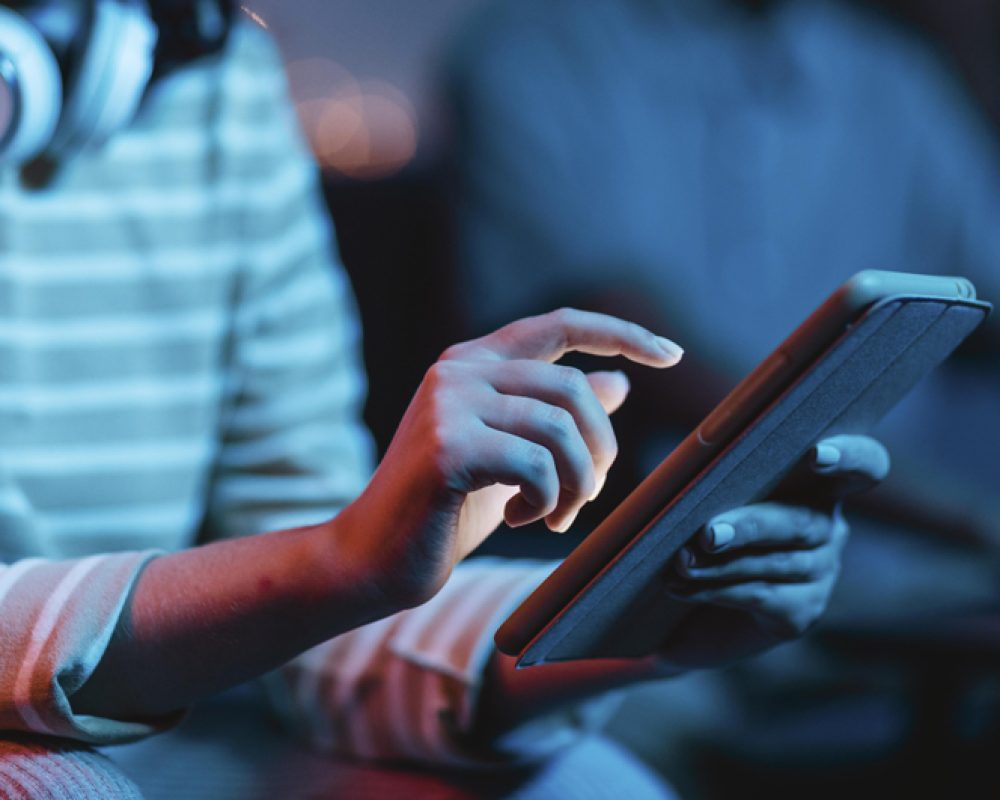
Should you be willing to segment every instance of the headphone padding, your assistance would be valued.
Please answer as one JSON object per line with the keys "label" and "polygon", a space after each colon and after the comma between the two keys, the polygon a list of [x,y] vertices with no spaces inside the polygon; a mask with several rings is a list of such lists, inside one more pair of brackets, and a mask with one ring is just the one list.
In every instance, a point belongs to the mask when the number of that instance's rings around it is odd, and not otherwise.
{"label": "headphone padding", "polygon": [[13,64],[16,76],[16,112],[10,137],[0,149],[0,162],[24,162],[39,154],[48,144],[59,121],[63,92],[59,67],[54,54],[39,32],[20,15],[4,6],[0,6],[0,52],[7,56]]}

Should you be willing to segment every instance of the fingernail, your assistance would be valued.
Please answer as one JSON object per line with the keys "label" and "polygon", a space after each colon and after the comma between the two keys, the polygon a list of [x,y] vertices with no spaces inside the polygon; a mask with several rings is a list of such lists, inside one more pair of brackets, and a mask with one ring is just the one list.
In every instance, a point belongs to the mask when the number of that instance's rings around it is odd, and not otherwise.
{"label": "fingernail", "polygon": [[595,489],[588,499],[588,502],[591,502],[596,499],[602,490],[605,484],[607,476],[607,472],[604,475],[598,478],[596,487]]}
{"label": "fingernail", "polygon": [[717,550],[724,548],[735,538],[735,528],[732,524],[724,522],[718,522],[710,524],[709,531],[711,538],[711,543],[712,549]]}
{"label": "fingernail", "polygon": [[686,570],[689,570],[695,566],[695,559],[691,551],[685,548],[680,551],[680,556],[682,563]]}
{"label": "fingernail", "polygon": [[839,462],[841,457],[841,453],[839,449],[831,444],[821,443],[815,446],[813,459],[816,467],[823,469],[828,469],[836,466]]}
{"label": "fingernail", "polygon": [[684,354],[684,350],[676,343],[664,337],[657,336],[656,340],[662,351],[676,363],[681,359]]}

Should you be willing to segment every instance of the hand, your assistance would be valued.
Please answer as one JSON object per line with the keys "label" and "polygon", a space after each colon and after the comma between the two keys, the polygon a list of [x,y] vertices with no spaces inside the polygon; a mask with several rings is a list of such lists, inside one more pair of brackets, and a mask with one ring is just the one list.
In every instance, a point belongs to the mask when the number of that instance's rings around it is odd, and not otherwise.
{"label": "hand", "polygon": [[849,534],[840,506],[843,499],[882,480],[889,471],[889,455],[881,444],[868,437],[843,435],[824,440],[814,448],[809,459],[778,490],[770,502],[747,506],[719,515],[708,524],[695,542],[679,552],[675,564],[678,596],[693,609],[670,634],[661,652],[662,663],[669,671],[720,665],[803,634],[824,612],[839,572],[841,552]]}
{"label": "hand", "polygon": [[544,519],[550,530],[567,530],[582,506],[598,493],[618,450],[608,415],[623,402],[629,389],[627,379],[619,372],[584,373],[552,363],[572,350],[603,356],[622,355],[639,363],[661,368],[676,365],[682,353],[677,345],[629,322],[605,315],[564,309],[515,322],[489,335],[449,348],[427,373],[410,404],[382,462],[364,493],[340,515],[354,520],[343,529],[354,532],[351,551],[367,565],[390,602],[403,607],[427,600],[443,585],[454,565],[484,540],[504,518],[513,527]]}

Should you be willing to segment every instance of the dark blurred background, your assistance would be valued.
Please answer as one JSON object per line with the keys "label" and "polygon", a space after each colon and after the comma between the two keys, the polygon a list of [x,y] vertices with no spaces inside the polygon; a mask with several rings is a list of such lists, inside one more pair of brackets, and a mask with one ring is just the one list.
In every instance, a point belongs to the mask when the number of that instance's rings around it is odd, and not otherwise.
{"label": "dark blurred background", "polygon": [[[343,258],[359,298],[366,336],[365,350],[371,388],[367,416],[381,448],[385,446],[421,374],[441,350],[464,332],[452,293],[454,267],[449,162],[450,128],[441,94],[443,63],[448,43],[469,16],[486,0],[424,0],[413,4],[390,0],[302,0],[292,5],[275,0],[253,0],[243,7],[274,34],[282,50],[300,119],[325,174],[327,195],[337,228]],[[967,88],[969,95],[1000,133],[1000,3],[995,0],[841,0],[874,8],[928,41]]]}
{"label": "dark blurred background", "polygon": [[[273,33],[282,49],[302,126],[324,171],[327,198],[337,228],[341,254],[357,293],[365,332],[365,356],[371,387],[365,416],[383,450],[424,371],[444,347],[476,330],[475,309],[462,308],[456,297],[451,128],[441,95],[448,42],[485,0],[299,0],[252,0],[245,8]],[[784,687],[780,699],[767,694],[737,697],[739,686],[710,686],[710,699],[686,706],[683,698],[652,702],[702,739],[693,749],[675,740],[652,742],[633,720],[621,724],[620,736],[668,774],[689,798],[762,797],[923,796],[993,797],[1000,789],[996,777],[983,787],[1000,733],[1000,615],[994,613],[923,631],[850,628],[827,632],[824,646],[848,661],[826,660],[804,667],[828,676],[828,694],[818,707],[815,695],[800,703],[794,685]],[[934,49],[1000,137],[1000,3],[996,0],[840,0],[881,14]],[[690,720],[717,710],[722,720],[738,705],[749,720],[738,745]],[[864,666],[866,684],[884,667],[886,691],[873,700],[857,693],[853,667]],[[568,544],[548,538],[531,554],[551,556]],[[946,574],[950,563],[943,556],[939,571]]]}

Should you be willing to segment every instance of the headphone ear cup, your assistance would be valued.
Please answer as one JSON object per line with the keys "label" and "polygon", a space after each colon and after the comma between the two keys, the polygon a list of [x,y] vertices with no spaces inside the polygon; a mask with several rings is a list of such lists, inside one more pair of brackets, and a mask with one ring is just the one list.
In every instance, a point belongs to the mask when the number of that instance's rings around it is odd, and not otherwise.
{"label": "headphone ear cup", "polygon": [[102,143],[134,117],[152,72],[157,34],[156,29],[144,5],[130,0],[97,0],[93,7],[90,30],[81,53],[78,66],[67,80],[67,97],[53,141],[53,150],[81,149]]}
{"label": "headphone ear cup", "polygon": [[25,162],[39,154],[49,143],[57,126],[61,111],[63,91],[59,67],[55,55],[38,30],[20,15],[4,6],[0,6],[0,57],[4,62],[3,76],[10,101],[10,108],[6,128],[0,132],[0,163]]}

